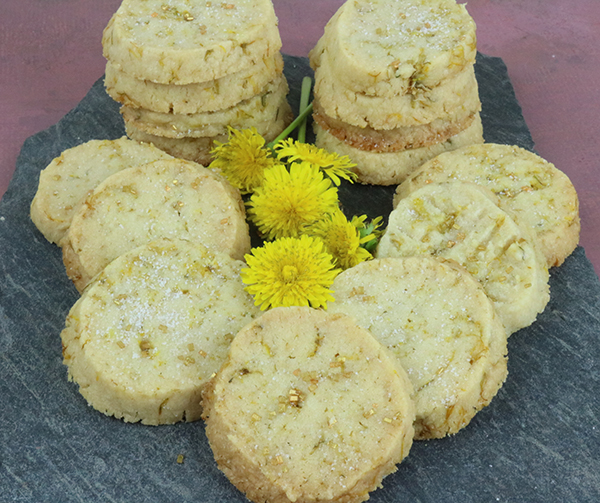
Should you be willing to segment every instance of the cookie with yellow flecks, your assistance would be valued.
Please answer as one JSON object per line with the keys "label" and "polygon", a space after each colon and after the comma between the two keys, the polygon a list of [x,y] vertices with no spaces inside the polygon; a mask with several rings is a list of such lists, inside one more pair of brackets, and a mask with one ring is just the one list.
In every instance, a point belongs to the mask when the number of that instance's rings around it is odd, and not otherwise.
{"label": "cookie with yellow flecks", "polygon": [[322,66],[325,52],[332,68],[336,69],[337,79],[353,91],[369,96],[389,97],[403,95],[420,86],[433,87],[453,76],[474,63],[476,52],[476,27],[465,6],[452,0],[358,0],[345,2],[327,24],[323,36],[309,56],[314,69]]}
{"label": "cookie with yellow flecks", "polygon": [[479,410],[488,405],[502,385],[507,375],[507,339],[506,332],[490,300],[477,280],[455,262],[428,256],[375,259],[346,270],[336,277],[332,287],[335,292],[335,301],[328,304],[328,312],[348,314],[353,317],[396,357],[407,373],[414,387],[416,408],[415,435],[418,439],[438,438],[456,433],[467,425]]}
{"label": "cookie with yellow flecks", "polygon": [[281,41],[277,25],[277,21],[271,0],[229,0],[225,2],[188,2],[184,0],[172,0],[166,3],[161,0],[124,0],[105,28],[102,40],[104,57],[133,77],[158,83],[183,85],[214,80],[230,74],[250,68],[265,57],[276,54],[281,49]]}
{"label": "cookie with yellow flecks", "polygon": [[380,130],[369,127],[362,127],[354,126],[329,116],[324,111],[316,98],[313,102],[313,118],[320,127],[349,146],[364,151],[382,153],[388,153],[424,147],[443,142],[468,128],[477,117],[479,113],[468,113],[463,117],[459,117],[454,120],[438,119],[426,124],[414,126],[403,126],[392,129]]}
{"label": "cookie with yellow flecks", "polygon": [[429,184],[413,192],[399,201],[396,207],[390,214],[387,228],[379,243],[376,254],[378,258],[432,255],[454,260],[460,264],[480,282],[493,303],[508,334],[530,325],[544,309],[549,299],[549,275],[545,258],[539,250],[535,237],[524,227],[517,225],[508,213],[497,207],[495,195],[475,184],[463,182],[450,182],[438,184]]}
{"label": "cookie with yellow flecks", "polygon": [[464,6],[453,0],[431,0],[353,1],[347,0],[326,25],[323,35],[308,56],[315,75],[315,96],[313,116],[316,124],[317,145],[349,156],[357,166],[355,170],[359,181],[366,184],[387,185],[400,183],[424,162],[441,153],[461,146],[483,142],[479,113],[481,105],[474,67],[476,51],[475,25]]}
{"label": "cookie with yellow flecks", "polygon": [[530,229],[535,236],[549,267],[558,266],[572,253],[579,241],[580,224],[578,196],[569,178],[552,164],[535,154],[517,146],[494,144],[481,144],[468,146],[438,156],[426,163],[396,189],[395,204],[413,191],[427,184],[455,180],[459,180],[476,183],[489,189],[498,196],[498,204],[520,224]]}
{"label": "cookie with yellow flecks", "polygon": [[243,289],[239,271],[243,264],[224,253],[211,251],[202,244],[183,240],[161,239],[131,250],[113,261],[86,290],[70,311],[62,334],[63,356],[71,380],[78,384],[80,392],[92,407],[101,412],[128,421],[154,425],[198,420],[201,414],[201,391],[226,358],[230,342],[238,331],[253,319],[258,311],[251,298]]}
{"label": "cookie with yellow flecks", "polygon": [[80,291],[114,259],[133,248],[158,238],[182,238],[201,243],[211,249],[223,252],[241,260],[250,249],[250,237],[241,195],[226,180],[200,165],[179,159],[157,161],[118,172],[104,180],[87,198],[73,218],[72,223],[63,242],[63,259],[69,276]]}
{"label": "cookie with yellow flecks", "polygon": [[212,137],[228,133],[228,127],[241,129],[254,127],[264,129],[264,125],[277,122],[278,120],[291,114],[291,109],[286,98],[288,87],[286,79],[282,76],[271,83],[260,93],[225,109],[192,114],[180,114],[156,112],[149,110],[123,106],[120,111],[126,124],[148,134],[169,138],[184,138]]}
{"label": "cookie with yellow flecks", "polygon": [[304,307],[286,307],[269,310],[242,329],[232,342],[226,361],[202,395],[207,436],[219,467],[236,487],[252,501],[279,501],[360,502],[368,499],[369,495],[409,452],[413,436],[414,404],[411,398],[412,387],[404,371],[370,333],[347,316]]}
{"label": "cookie with yellow flecks", "polygon": [[192,114],[229,108],[240,102],[263,92],[266,86],[283,73],[283,59],[281,54],[277,52],[256,62],[252,67],[206,82],[192,83],[185,85],[161,84],[131,76],[109,60],[106,65],[105,86],[108,94],[116,101],[129,107],[145,109],[161,113]]}
{"label": "cookie with yellow flecks", "polygon": [[88,193],[109,176],[124,169],[156,160],[171,158],[166,153],[150,144],[145,144],[123,137],[115,140],[92,140],[64,151],[41,172],[37,191],[30,208],[31,218],[36,226],[49,241],[59,244],[67,231],[74,214],[83,202]]}
{"label": "cookie with yellow flecks", "polygon": [[322,65],[315,70],[315,93],[324,112],[329,116],[357,127],[387,130],[407,126],[421,126],[442,118],[450,123],[480,111],[481,107],[476,79],[473,66],[466,68],[460,73],[433,87],[420,87],[411,92],[394,96],[372,96],[349,89],[339,79],[338,69],[332,65]]}

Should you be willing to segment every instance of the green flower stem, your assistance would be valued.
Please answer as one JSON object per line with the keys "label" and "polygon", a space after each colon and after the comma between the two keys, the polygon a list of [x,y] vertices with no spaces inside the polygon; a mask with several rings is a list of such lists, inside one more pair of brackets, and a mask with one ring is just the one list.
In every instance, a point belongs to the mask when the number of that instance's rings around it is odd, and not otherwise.
{"label": "green flower stem", "polygon": [[313,105],[311,102],[298,117],[276,138],[271,142],[267,144],[267,148],[272,148],[280,141],[286,138],[289,134],[295,130],[298,126],[308,115],[308,114],[312,112]]}
{"label": "green flower stem", "polygon": [[[309,76],[305,76],[302,81],[300,104],[299,105],[299,113],[302,113],[307,107],[309,103],[310,93],[312,85],[312,80]],[[306,137],[307,119],[306,116],[299,126],[297,140],[301,143],[305,143]]]}
{"label": "green flower stem", "polygon": [[312,101],[296,118],[284,131],[271,142],[266,145],[267,147],[271,149],[280,141],[288,137],[300,124],[312,111],[313,107]]}

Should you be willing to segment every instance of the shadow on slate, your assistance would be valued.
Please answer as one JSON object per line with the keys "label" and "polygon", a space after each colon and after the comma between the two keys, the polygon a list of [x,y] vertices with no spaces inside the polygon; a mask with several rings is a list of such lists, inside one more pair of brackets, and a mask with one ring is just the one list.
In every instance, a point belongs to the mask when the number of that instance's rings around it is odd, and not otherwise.
{"label": "shadow on slate", "polygon": [[[201,422],[157,427],[129,424],[102,415],[88,406],[73,383],[68,382],[61,355],[60,330],[78,294],[65,276],[59,249],[45,241],[29,220],[29,205],[37,188],[38,172],[65,149],[92,139],[113,139],[125,134],[118,107],[106,94],[100,78],[79,105],[54,126],[26,140],[18,160],[15,175],[0,205],[0,394],[2,401],[0,422],[0,501],[5,502],[225,502],[247,501],[216,468]],[[551,302],[535,324],[513,335],[509,341],[509,378],[495,399],[461,433],[442,440],[415,443],[409,456],[371,497],[372,503],[413,502],[600,502],[600,283],[581,246],[561,267],[551,271]],[[502,60],[478,54],[476,72],[479,81],[485,137],[488,142],[515,144],[533,150],[533,145]],[[346,213],[388,217],[393,189],[345,184],[340,191]],[[297,110],[301,77],[312,74],[305,59],[286,57],[286,73],[291,86],[290,101]],[[184,456],[183,464],[176,463],[179,454]]]}

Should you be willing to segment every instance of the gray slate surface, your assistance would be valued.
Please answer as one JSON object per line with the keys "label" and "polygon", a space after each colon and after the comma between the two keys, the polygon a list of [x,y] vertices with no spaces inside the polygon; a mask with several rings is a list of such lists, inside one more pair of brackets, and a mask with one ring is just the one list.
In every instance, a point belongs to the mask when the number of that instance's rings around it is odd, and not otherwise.
{"label": "gray slate surface", "polygon": [[[117,106],[104,92],[101,78],[77,107],[54,126],[26,140],[18,160],[15,176],[0,205],[0,502],[242,502],[246,500],[216,468],[201,422],[158,427],[129,424],[102,415],[88,406],[73,383],[68,383],[61,357],[60,330],[77,293],[65,276],[59,249],[46,241],[29,220],[29,204],[36,190],[39,171],[65,149],[94,138],[118,138],[124,132]],[[509,343],[509,378],[497,397],[460,434],[442,440],[416,443],[398,471],[384,480],[384,487],[371,495],[372,502],[600,502],[600,282],[581,247],[563,265],[551,272],[551,302],[535,324],[511,336]],[[476,66],[482,100],[485,137],[490,142],[517,144],[532,150],[534,146],[501,59],[479,55]],[[341,194],[348,213],[367,213],[374,216],[390,213],[392,188],[345,186]],[[301,76],[311,73],[305,59],[286,57],[286,73],[292,85],[290,101],[297,107]],[[176,464],[179,453],[185,456],[184,464]]]}

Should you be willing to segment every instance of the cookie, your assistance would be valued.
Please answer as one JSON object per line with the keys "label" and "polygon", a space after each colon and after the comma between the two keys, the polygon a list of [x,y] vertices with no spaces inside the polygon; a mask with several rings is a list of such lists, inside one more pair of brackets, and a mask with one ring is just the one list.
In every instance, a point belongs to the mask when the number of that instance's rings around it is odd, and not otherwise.
{"label": "cookie", "polygon": [[147,80],[141,80],[131,76],[125,70],[121,70],[110,61],[106,62],[105,87],[108,94],[116,101],[129,107],[140,108],[162,113],[193,114],[226,109],[263,92],[266,86],[283,73],[283,58],[278,52],[255,62],[253,66],[211,81],[181,85],[158,84]]}
{"label": "cookie", "polygon": [[229,345],[235,334],[259,313],[251,297],[244,291],[240,276],[241,261],[234,260],[226,254],[211,251],[201,244],[182,240],[156,240],[126,253],[112,262],[86,290],[70,311],[62,335],[64,365],[68,367],[69,379],[78,384],[80,392],[90,405],[100,412],[127,421],[153,425],[198,420],[201,415],[201,391],[226,358]]}
{"label": "cookie", "polygon": [[69,228],[73,216],[89,192],[110,175],[127,168],[157,160],[171,158],[166,153],[149,144],[144,144],[123,137],[115,140],[92,140],[64,151],[47,166],[40,174],[38,188],[30,207],[31,219],[48,241],[59,244]]}
{"label": "cookie", "polygon": [[391,97],[404,94],[417,86],[434,87],[474,63],[476,52],[476,26],[464,5],[451,0],[353,0],[345,2],[327,24],[322,38],[310,55],[313,67],[320,66],[323,51],[327,50],[331,67],[336,69],[336,78],[352,91],[370,96]]}
{"label": "cookie", "polygon": [[338,67],[321,65],[315,72],[315,86],[314,91],[324,112],[331,117],[361,128],[369,127],[375,129],[392,129],[404,126],[416,126],[430,123],[438,118],[451,122],[480,111],[481,107],[476,77],[472,65],[434,87],[419,85],[409,93],[392,96],[372,96],[349,89],[340,77]]}
{"label": "cookie", "polygon": [[80,291],[115,258],[136,247],[158,238],[182,238],[201,243],[213,250],[219,251],[241,260],[250,249],[250,237],[243,204],[239,192],[224,179],[200,165],[179,159],[159,161],[123,170],[107,178],[90,194],[73,218],[72,223],[63,242],[63,259],[69,276]]}
{"label": "cookie", "polygon": [[386,130],[378,130],[368,127],[359,127],[350,125],[340,120],[329,117],[322,109],[316,97],[313,101],[313,118],[318,125],[339,140],[354,148],[367,151],[381,153],[388,153],[424,147],[443,142],[463,131],[474,122],[476,113],[470,113],[451,122],[444,119],[437,119],[430,123],[416,126],[407,126]]}
{"label": "cookie", "polygon": [[428,146],[414,149],[408,149],[398,152],[384,153],[362,150],[353,147],[340,140],[316,124],[313,125],[316,136],[315,144],[320,147],[337,153],[341,155],[346,155],[357,165],[352,169],[358,176],[358,181],[363,184],[384,185],[394,185],[402,182],[425,162],[444,152],[483,141],[483,131],[480,117],[477,113],[472,124],[463,131],[445,141]]}
{"label": "cookie", "polygon": [[398,187],[396,192],[395,203],[418,188],[426,184],[454,180],[459,180],[476,183],[488,188],[497,195],[500,207],[511,214],[513,219],[533,232],[546,259],[549,267],[558,266],[570,255],[579,242],[580,225],[578,195],[569,178],[552,164],[535,154],[517,146],[494,144],[470,145],[438,156],[425,164]]}
{"label": "cookie", "polygon": [[495,204],[495,196],[474,184],[463,182],[451,182],[440,184],[429,184],[413,192],[399,201],[395,209],[390,213],[388,226],[380,241],[376,254],[377,258],[431,255],[454,260],[460,264],[480,282],[493,303],[508,334],[530,325],[544,309],[549,299],[549,276],[545,258],[538,249],[536,241],[525,228],[518,226],[509,215]]}
{"label": "cookie", "polygon": [[138,79],[164,84],[174,84],[183,85],[214,80],[252,67],[266,57],[273,56],[281,49],[281,43],[275,14],[271,0],[230,0],[226,2],[200,2],[190,3],[184,0],[171,0],[168,4],[160,0],[124,0],[105,28],[102,39],[103,55],[121,70]]}
{"label": "cookie", "polygon": [[291,110],[286,98],[288,87],[285,77],[281,76],[274,81],[260,94],[254,96],[225,109],[193,114],[179,114],[155,112],[148,110],[122,106],[120,110],[126,124],[130,124],[137,129],[148,134],[170,138],[196,137],[212,137],[228,133],[228,127],[240,129],[260,126],[271,121],[275,122]]}
{"label": "cookie", "polygon": [[[194,138],[190,137],[170,138],[149,134],[136,128],[131,123],[126,123],[125,125],[127,136],[138,141],[150,143],[167,153],[175,157],[192,161],[200,164],[206,166],[212,161],[211,151],[214,147],[214,141],[224,143],[228,141],[228,135],[224,134],[211,137],[202,137]],[[270,120],[260,124],[257,124],[256,128],[259,134],[264,137],[267,142],[274,140],[292,121],[292,113],[291,108],[284,103],[282,113],[274,120]]]}
{"label": "cookie", "polygon": [[396,357],[407,373],[415,391],[414,398],[416,406],[415,439],[439,438],[456,433],[467,425],[479,410],[488,405],[502,385],[507,375],[507,335],[493,305],[478,282],[455,262],[427,256],[375,259],[346,270],[336,277],[332,287],[335,292],[335,301],[328,304],[328,313],[344,313],[353,317]]}
{"label": "cookie", "polygon": [[254,502],[279,501],[360,502],[368,499],[369,495],[409,452],[413,436],[414,405],[410,395],[412,388],[405,373],[374,337],[346,316],[305,307],[288,307],[269,310],[240,331],[232,342],[227,360],[202,395],[207,436],[219,467],[234,485]]}

